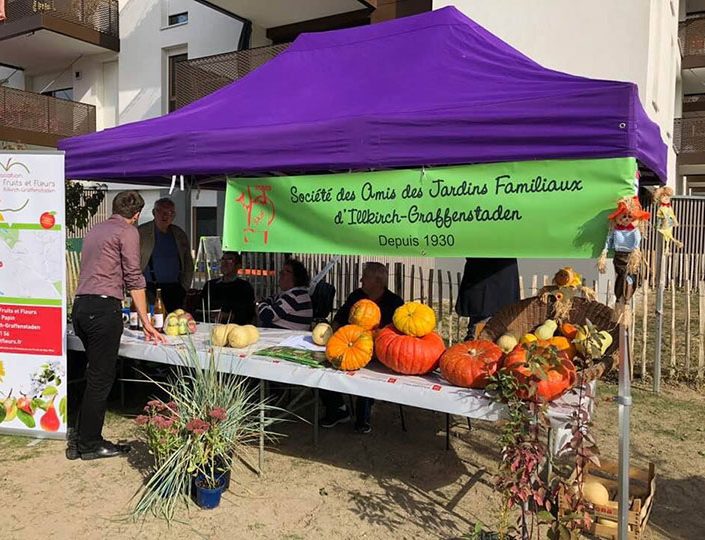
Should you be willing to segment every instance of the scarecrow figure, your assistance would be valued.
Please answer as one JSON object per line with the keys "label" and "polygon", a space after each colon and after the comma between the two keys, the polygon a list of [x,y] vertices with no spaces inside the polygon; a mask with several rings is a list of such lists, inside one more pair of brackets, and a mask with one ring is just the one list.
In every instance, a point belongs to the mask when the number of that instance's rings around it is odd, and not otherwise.
{"label": "scarecrow figure", "polygon": [[539,291],[539,296],[544,303],[548,302],[549,297],[553,297],[555,301],[554,306],[554,318],[561,320],[567,320],[571,311],[573,298],[580,295],[589,300],[596,300],[595,291],[588,287],[583,285],[583,281],[582,276],[571,267],[563,267],[554,275],[551,285],[545,286]]}
{"label": "scarecrow figure", "polygon": [[662,236],[665,242],[665,252],[670,256],[670,245],[672,241],[677,248],[682,248],[684,244],[673,237],[673,228],[680,225],[671,206],[671,198],[673,195],[673,189],[667,186],[656,189],[654,193],[654,202],[658,205],[657,214],[657,230]]}
{"label": "scarecrow figure", "polygon": [[645,221],[649,219],[650,214],[642,209],[637,197],[627,197],[619,201],[616,211],[609,215],[610,227],[604,249],[598,262],[598,269],[601,274],[606,272],[606,259],[608,250],[614,250],[613,263],[616,276],[614,292],[617,302],[615,309],[615,316],[618,321],[623,320],[627,325],[629,316],[626,312],[626,305],[633,295],[639,283],[639,274],[642,262],[640,244],[642,237],[642,228]]}

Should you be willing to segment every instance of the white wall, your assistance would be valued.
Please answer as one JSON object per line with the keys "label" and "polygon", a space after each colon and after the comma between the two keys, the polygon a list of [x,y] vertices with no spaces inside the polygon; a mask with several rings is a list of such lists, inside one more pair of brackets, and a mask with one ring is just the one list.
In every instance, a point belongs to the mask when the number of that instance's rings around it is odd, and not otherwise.
{"label": "white wall", "polygon": [[675,180],[675,153],[671,150],[677,73],[681,70],[677,37],[679,9],[678,0],[592,0],[585,2],[558,0],[434,0],[433,9],[454,5],[472,19],[517,49],[545,67],[586,77],[628,81],[638,84],[640,98],[650,117],[660,125],[664,141],[669,147],[669,183]]}
{"label": "white wall", "polygon": [[[118,115],[120,124],[158,116],[165,112],[167,53],[184,51],[192,58],[232,51],[236,50],[243,23],[192,0],[120,0],[120,21],[121,47],[119,65],[119,86]],[[167,27],[168,16],[188,11],[189,20],[187,24]]]}

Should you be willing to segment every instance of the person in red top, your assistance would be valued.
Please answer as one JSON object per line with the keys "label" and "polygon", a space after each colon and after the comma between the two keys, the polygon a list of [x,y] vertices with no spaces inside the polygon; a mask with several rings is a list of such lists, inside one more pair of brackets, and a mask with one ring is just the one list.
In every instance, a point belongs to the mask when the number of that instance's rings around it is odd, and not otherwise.
{"label": "person in red top", "polygon": [[74,331],[84,345],[87,363],[86,376],[86,387],[79,413],[77,433],[70,437],[66,455],[68,459],[80,459],[87,460],[119,456],[129,452],[129,446],[114,444],[102,438],[102,431],[109,393],[115,380],[118,353],[123,327],[121,307],[125,289],[129,292],[135,304],[144,329],[146,339],[159,343],[165,342],[165,338],[152,326],[147,310],[145,290],[146,284],[140,266],[140,248],[138,231],[134,225],[138,220],[145,201],[137,191],[119,192],[113,201],[111,218],[91,228],[84,241],[81,258],[81,268],[72,317]]}

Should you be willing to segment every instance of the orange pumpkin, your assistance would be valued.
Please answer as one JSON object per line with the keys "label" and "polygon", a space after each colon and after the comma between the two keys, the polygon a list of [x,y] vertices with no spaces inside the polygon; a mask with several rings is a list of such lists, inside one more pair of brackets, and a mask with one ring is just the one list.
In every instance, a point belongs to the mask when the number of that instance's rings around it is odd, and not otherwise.
{"label": "orange pumpkin", "polygon": [[441,373],[452,385],[468,388],[484,388],[487,384],[487,379],[497,371],[503,354],[502,350],[494,343],[488,340],[472,340],[457,344],[447,349],[440,359],[440,367]]}
{"label": "orange pumpkin", "polygon": [[[561,396],[574,385],[577,378],[575,366],[564,351],[559,351],[554,347],[545,348],[534,346],[527,347],[519,346],[505,357],[505,368],[516,377],[521,387],[516,391],[519,399],[541,402],[553,401]],[[543,378],[534,372],[532,368],[540,367],[547,375]],[[530,395],[529,387],[535,387],[535,395]]]}
{"label": "orange pumpkin", "polygon": [[333,334],[328,341],[326,347],[326,357],[334,367],[341,370],[350,371],[359,369],[366,366],[370,361],[372,357],[374,346],[374,342],[371,333],[358,325],[347,325],[342,327]]}
{"label": "orange pumpkin", "polygon": [[435,313],[432,308],[419,302],[408,302],[396,309],[393,315],[393,323],[396,328],[403,333],[410,336],[422,337],[432,332],[436,326],[436,318]]}
{"label": "orange pumpkin", "polygon": [[560,333],[571,341],[575,338],[578,330],[576,326],[570,323],[563,323],[560,328]]}
{"label": "orange pumpkin", "polygon": [[395,372],[410,375],[419,375],[427,373],[435,369],[441,356],[445,350],[445,345],[441,337],[434,332],[427,334],[422,337],[409,336],[402,333],[391,324],[378,332],[375,342],[375,353],[380,362]]}
{"label": "orange pumpkin", "polygon": [[374,301],[367,299],[362,299],[355,303],[352,307],[348,318],[348,322],[362,327],[367,330],[372,330],[380,325],[381,313],[379,306]]}
{"label": "orange pumpkin", "polygon": [[561,336],[555,336],[549,340],[549,345],[555,346],[559,351],[565,352],[570,360],[572,361],[575,356],[577,352],[575,347],[571,341],[567,337]]}

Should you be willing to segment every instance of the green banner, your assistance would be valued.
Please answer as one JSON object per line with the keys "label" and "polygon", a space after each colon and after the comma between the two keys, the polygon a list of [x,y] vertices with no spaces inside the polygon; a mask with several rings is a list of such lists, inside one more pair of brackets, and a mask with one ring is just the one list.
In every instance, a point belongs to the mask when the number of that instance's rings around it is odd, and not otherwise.
{"label": "green banner", "polygon": [[608,224],[607,217],[620,197],[634,195],[635,189],[636,161],[632,158],[589,160],[554,160],[458,166],[419,170],[401,170],[288,177],[229,179],[227,187],[223,249],[235,251],[453,257],[591,258],[598,256],[604,245]]}

